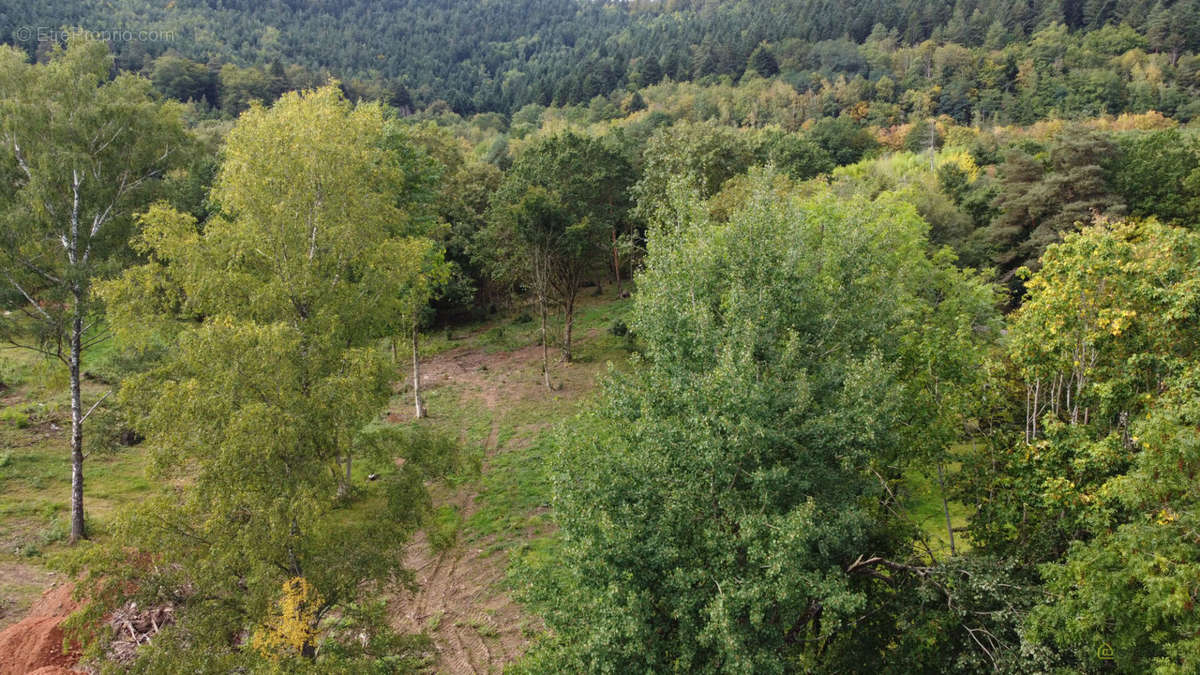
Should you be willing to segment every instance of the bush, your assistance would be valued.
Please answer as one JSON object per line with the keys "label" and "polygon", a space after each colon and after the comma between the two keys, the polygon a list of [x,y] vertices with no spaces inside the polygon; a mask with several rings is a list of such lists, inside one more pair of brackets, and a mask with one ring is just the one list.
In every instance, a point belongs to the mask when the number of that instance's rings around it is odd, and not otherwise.
{"label": "bush", "polygon": [[56,515],[51,517],[46,527],[42,529],[39,535],[40,544],[43,546],[48,546],[55,543],[66,541],[69,534],[69,530],[65,521]]}
{"label": "bush", "polygon": [[25,412],[14,407],[8,407],[0,411],[0,423],[11,425],[19,429],[23,429],[28,427],[30,423],[30,416]]}
{"label": "bush", "polygon": [[618,318],[613,321],[608,328],[608,332],[612,335],[619,337],[624,337],[628,336],[630,332],[627,324],[622,319]]}
{"label": "bush", "polygon": [[485,333],[482,337],[482,339],[485,343],[493,345],[503,345],[506,340],[506,334],[503,326],[496,326]]}

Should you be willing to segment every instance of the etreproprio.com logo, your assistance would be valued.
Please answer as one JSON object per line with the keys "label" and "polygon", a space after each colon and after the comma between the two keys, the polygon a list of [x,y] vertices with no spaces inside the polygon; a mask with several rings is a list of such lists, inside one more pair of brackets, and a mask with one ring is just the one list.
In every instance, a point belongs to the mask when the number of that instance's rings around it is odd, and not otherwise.
{"label": "etreproprio.com logo", "polygon": [[72,35],[81,34],[89,38],[109,42],[169,42],[175,39],[175,31],[141,30],[129,30],[125,29],[111,30],[69,30],[40,26],[22,26],[15,29],[12,34],[15,42],[22,43],[51,41],[56,42],[64,42]]}

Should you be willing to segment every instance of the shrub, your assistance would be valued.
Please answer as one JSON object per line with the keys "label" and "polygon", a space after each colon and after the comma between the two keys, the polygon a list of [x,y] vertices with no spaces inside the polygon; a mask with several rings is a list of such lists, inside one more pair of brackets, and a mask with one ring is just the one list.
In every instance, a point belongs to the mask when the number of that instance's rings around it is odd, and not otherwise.
{"label": "shrub", "polygon": [[0,411],[0,423],[11,425],[19,429],[23,429],[28,427],[30,423],[30,416],[25,412],[15,407],[8,407]]}

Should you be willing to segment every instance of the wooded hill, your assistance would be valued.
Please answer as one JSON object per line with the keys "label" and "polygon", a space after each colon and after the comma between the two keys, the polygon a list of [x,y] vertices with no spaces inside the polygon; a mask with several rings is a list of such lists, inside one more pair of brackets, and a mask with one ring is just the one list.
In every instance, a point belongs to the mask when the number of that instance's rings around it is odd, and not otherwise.
{"label": "wooded hill", "polygon": [[[39,42],[37,28],[81,27],[98,31],[159,31],[159,40],[114,40],[118,66],[130,70],[168,69],[155,60],[172,51],[204,66],[194,73],[162,89],[171,96],[203,98],[236,114],[224,91],[249,88],[256,98],[268,98],[290,66],[305,70],[290,72],[291,86],[308,86],[326,70],[345,81],[360,80],[367,92],[403,107],[423,107],[441,99],[458,113],[513,112],[526,104],[579,103],[620,90],[655,84],[667,77],[675,81],[741,77],[748,71],[779,77],[803,92],[843,76],[873,90],[885,76],[890,82],[863,99],[884,101],[909,89],[933,90],[936,109],[961,119],[1013,110],[1011,121],[1026,123],[1054,108],[1059,114],[1117,113],[1147,105],[1170,111],[1189,102],[1198,64],[1186,55],[1200,47],[1200,4],[1196,0],[1099,2],[1094,0],[909,0],[905,2],[752,1],[580,2],[573,0],[523,0],[483,2],[472,0],[273,2],[178,0],[166,4],[145,0],[16,0],[0,12],[0,39],[33,53],[48,46]],[[1140,91],[1127,92],[1128,68],[1112,60],[1132,49],[1164,55],[1163,89],[1148,103]],[[1036,97],[1005,101],[1019,78],[1038,80]],[[258,68],[257,74],[219,71],[226,64]],[[893,49],[918,46],[922,49],[890,58]]]}

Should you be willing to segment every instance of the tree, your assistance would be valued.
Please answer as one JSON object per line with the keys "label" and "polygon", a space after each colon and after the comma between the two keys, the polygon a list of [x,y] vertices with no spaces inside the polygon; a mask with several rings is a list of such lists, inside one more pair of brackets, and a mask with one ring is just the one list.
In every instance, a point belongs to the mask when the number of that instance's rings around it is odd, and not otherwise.
{"label": "tree", "polygon": [[405,275],[410,280],[402,286],[400,302],[400,322],[406,329],[411,344],[414,416],[419,419],[427,416],[427,409],[421,393],[421,383],[419,337],[421,324],[430,302],[448,281],[452,270],[445,260],[444,251],[439,247],[429,245],[417,261],[417,269]]}
{"label": "tree", "polygon": [[2,282],[16,292],[12,309],[20,311],[16,319],[0,318],[0,337],[62,362],[69,372],[71,407],[71,542],[85,538],[83,426],[97,402],[85,410],[80,379],[84,353],[109,338],[107,330],[99,320],[92,285],[119,270],[132,256],[127,242],[134,225],[132,214],[151,201],[166,172],[185,162],[190,142],[176,105],[157,101],[149,81],[126,73],[110,80],[112,58],[105,44],[75,34],[65,50],[56,49],[46,65],[28,65],[22,51],[0,48],[0,161],[4,184],[0,218],[0,253]]}
{"label": "tree", "polygon": [[818,121],[809,129],[807,137],[827,152],[838,166],[856,163],[879,145],[874,138],[864,129],[856,125],[852,119],[846,117],[830,118],[826,117]]}
{"label": "tree", "polygon": [[252,102],[271,103],[280,92],[279,83],[259,67],[242,68],[227,62],[219,72],[219,98],[221,111],[231,116],[236,116],[248,109]]}
{"label": "tree", "polygon": [[[538,141],[524,150],[506,175],[492,202],[497,228],[483,237],[493,242],[498,232],[517,223],[511,217],[525,208],[519,206],[533,187],[547,191],[546,199],[537,201],[538,214],[526,213],[532,219],[549,218],[527,242],[537,241],[550,247],[543,252],[550,276],[545,289],[553,294],[545,300],[556,302],[563,310],[562,354],[565,361],[571,361],[572,332],[577,295],[586,276],[596,265],[598,252],[606,250],[612,257],[614,274],[620,284],[620,249],[623,229],[627,226],[629,205],[628,190],[633,181],[632,168],[621,154],[607,147],[599,140],[568,133]],[[475,246],[482,258],[495,259],[503,254],[492,244]],[[499,262],[499,268],[523,278],[520,266]],[[608,234],[608,246],[602,244],[602,234]],[[560,234],[550,234],[550,230],[561,230]],[[527,257],[506,249],[521,258]],[[532,201],[525,206],[536,207]],[[560,209],[562,214],[550,215]]]}
{"label": "tree", "polygon": [[[534,567],[529,598],[544,610],[554,637],[532,656],[535,669],[603,672],[736,670],[741,672],[856,671],[887,653],[903,630],[892,612],[892,582],[902,588],[932,568],[912,554],[914,531],[890,507],[890,478],[918,453],[934,454],[954,425],[953,400],[939,401],[926,390],[934,380],[918,374],[934,368],[942,395],[966,386],[963,375],[994,325],[991,289],[926,252],[925,227],[911,207],[890,196],[847,203],[824,191],[810,197],[780,196],[771,176],[764,174],[758,190],[724,223],[711,223],[689,189],[674,190],[676,221],[649,231],[649,254],[636,297],[635,326],[645,354],[635,373],[610,379],[600,402],[562,432],[553,471],[556,512],[564,543],[556,570]],[[939,350],[937,335],[953,335],[973,348]],[[966,629],[953,623],[963,641]]]}
{"label": "tree", "polygon": [[1000,213],[988,228],[996,249],[996,260],[1004,281],[1016,283],[1016,271],[1024,265],[1036,270],[1039,257],[1048,245],[1060,241],[1063,235],[1091,222],[1097,216],[1116,216],[1125,212],[1125,205],[1109,185],[1104,167],[1118,151],[1108,135],[1080,127],[1072,127],[1063,131],[1052,144],[1045,162],[1018,149],[1011,150],[1000,169],[1000,189],[994,205]]}
{"label": "tree", "polygon": [[[200,227],[191,216],[158,204],[141,217],[146,227],[136,243],[149,261],[103,287],[113,321],[134,344],[151,332],[173,337],[171,354],[162,364],[124,383],[120,398],[133,413],[164,491],[120,515],[113,542],[79,562],[89,572],[92,621],[126,600],[176,603],[179,620],[139,657],[149,672],[216,664],[222,669],[249,668],[273,660],[289,671],[342,655],[374,662],[397,643],[366,600],[407,575],[402,566],[404,543],[432,509],[425,485],[451,469],[452,447],[423,436],[370,425],[391,395],[388,364],[378,342],[394,333],[405,289],[419,273],[432,242],[405,234],[413,216],[396,199],[409,179],[388,143],[381,105],[350,105],[333,86],[284,96],[270,110],[254,104],[230,132],[212,196],[222,211]],[[337,509],[336,493],[352,496],[338,469],[355,453],[366,456],[380,479],[352,516]],[[304,598],[315,605],[311,612],[289,613]]]}
{"label": "tree", "polygon": [[440,176],[433,200],[434,213],[439,224],[447,262],[450,266],[448,278],[434,304],[437,311],[453,315],[474,310],[479,303],[493,302],[502,291],[507,293],[507,287],[500,288],[501,281],[489,278],[469,253],[476,233],[486,224],[486,214],[489,201],[501,183],[502,173],[495,165],[478,160],[462,140],[453,136],[447,129],[427,123],[409,128],[408,134],[412,142],[418,144],[438,164]]}
{"label": "tree", "polygon": [[164,95],[183,102],[190,101],[203,102],[213,107],[218,103],[216,74],[208,69],[204,64],[193,62],[176,54],[168,53],[156,59],[151,66],[149,76],[156,90]]}
{"label": "tree", "polygon": [[748,138],[734,129],[711,122],[699,123],[678,122],[674,126],[657,129],[643,149],[643,165],[641,178],[631,190],[637,204],[634,212],[643,222],[653,223],[670,212],[668,197],[672,181],[682,180],[697,191],[700,197],[706,199],[717,193],[725,182],[734,176],[745,172],[754,162],[754,153]]}
{"label": "tree", "polygon": [[549,339],[547,327],[550,303],[557,301],[564,307],[564,359],[569,353],[569,338],[575,301],[585,275],[593,264],[597,238],[604,230],[588,217],[578,221],[556,192],[551,192],[540,186],[531,186],[517,203],[502,202],[490,210],[488,226],[477,235],[475,249],[497,277],[515,279],[526,285],[533,294],[539,313],[544,385],[552,390],[549,372]]}
{"label": "tree", "polygon": [[944,140],[935,121],[927,119],[914,123],[903,141],[906,149],[914,153],[927,152],[932,162],[936,150],[940,148]]}
{"label": "tree", "polygon": [[1014,409],[1011,422],[998,425],[992,440],[973,461],[965,462],[965,501],[981,504],[971,523],[972,538],[993,552],[1030,565],[1058,560],[1075,540],[1088,540],[1124,517],[1118,502],[1103,497],[1107,481],[1126,472],[1138,446],[1132,441],[1132,425],[1153,408],[1165,385],[1184,371],[1195,357],[1197,335],[1185,306],[1192,294],[1188,280],[1193,278],[1198,243],[1192,233],[1154,223],[1111,223],[1102,221],[1046,249],[1040,270],[1026,281],[1027,296],[1009,321],[1006,376],[997,378],[994,390],[1008,393]]}
{"label": "tree", "polygon": [[759,45],[751,54],[749,60],[748,69],[763,77],[773,77],[779,73],[779,65],[769,47],[765,43]]}
{"label": "tree", "polygon": [[642,96],[640,91],[634,91],[627,102],[624,107],[626,113],[635,113],[646,109],[647,105]]}
{"label": "tree", "polygon": [[1110,666],[1099,657],[1101,649],[1107,645],[1118,668],[1133,671],[1153,666],[1158,672],[1190,672],[1200,667],[1199,627],[1193,608],[1193,580],[1200,561],[1190,534],[1195,526],[1196,500],[1191,476],[1200,468],[1196,450],[1200,442],[1197,432],[1200,410],[1200,373],[1193,367],[1169,381],[1150,414],[1132,424],[1130,441],[1140,448],[1128,473],[1111,478],[1101,489],[1107,507],[1129,514],[1110,529],[1099,531],[1094,539],[1073,541],[1063,562],[1046,566],[1047,589],[1057,601],[1040,605],[1031,618],[1030,638],[1061,649],[1066,661],[1082,672]]}
{"label": "tree", "polygon": [[[1195,316],[1200,239],[1193,231],[1149,222],[1103,222],[1069,235],[1045,251],[1042,268],[1027,281],[1028,297],[1010,320],[1008,354],[1016,383],[995,382],[997,391],[1013,391],[1018,415],[1016,434],[998,433],[991,447],[964,460],[965,488],[962,498],[981,505],[971,522],[971,537],[978,545],[1027,567],[1025,574],[1046,580],[1044,597],[1025,623],[1030,652],[1052,649],[1062,670],[1084,672],[1113,666],[1124,672],[1154,667],[1169,673],[1195,670],[1196,622],[1189,599],[1198,562],[1190,533],[1195,513],[1194,476],[1197,464],[1197,346],[1200,342]],[[1106,665],[1097,651],[1107,644],[1116,663]]]}
{"label": "tree", "polygon": [[661,66],[657,57],[651,56],[646,56],[639,61],[637,73],[637,82],[640,86],[645,87],[656,85],[663,79],[663,71]]}
{"label": "tree", "polygon": [[[413,257],[405,262],[411,265],[396,278],[404,280],[400,288],[396,320],[399,329],[405,333],[412,349],[412,376],[415,418],[424,418],[427,413],[421,393],[419,330],[430,309],[429,304],[449,281],[453,269],[446,259],[444,248],[436,243],[444,224],[436,221],[436,203],[440,196],[439,187],[445,167],[423,144],[436,138],[391,120],[386,126],[383,144],[402,177],[396,186],[396,206],[405,217],[405,227],[393,232],[414,238]],[[393,358],[395,362],[395,341],[393,337]],[[349,477],[349,464],[347,464],[347,481]]]}
{"label": "tree", "polygon": [[777,129],[764,129],[760,133],[755,154],[758,161],[763,164],[773,164],[793,179],[804,180],[832,171],[834,165],[831,157],[815,143],[796,134],[789,134]]}
{"label": "tree", "polygon": [[1195,144],[1176,129],[1130,134],[1118,140],[1119,153],[1109,163],[1107,168],[1114,189],[1128,205],[1130,216],[1141,218],[1155,216],[1165,222],[1185,224],[1191,221],[1200,197],[1197,190],[1200,186],[1192,177],[1200,167],[1200,161]]}

